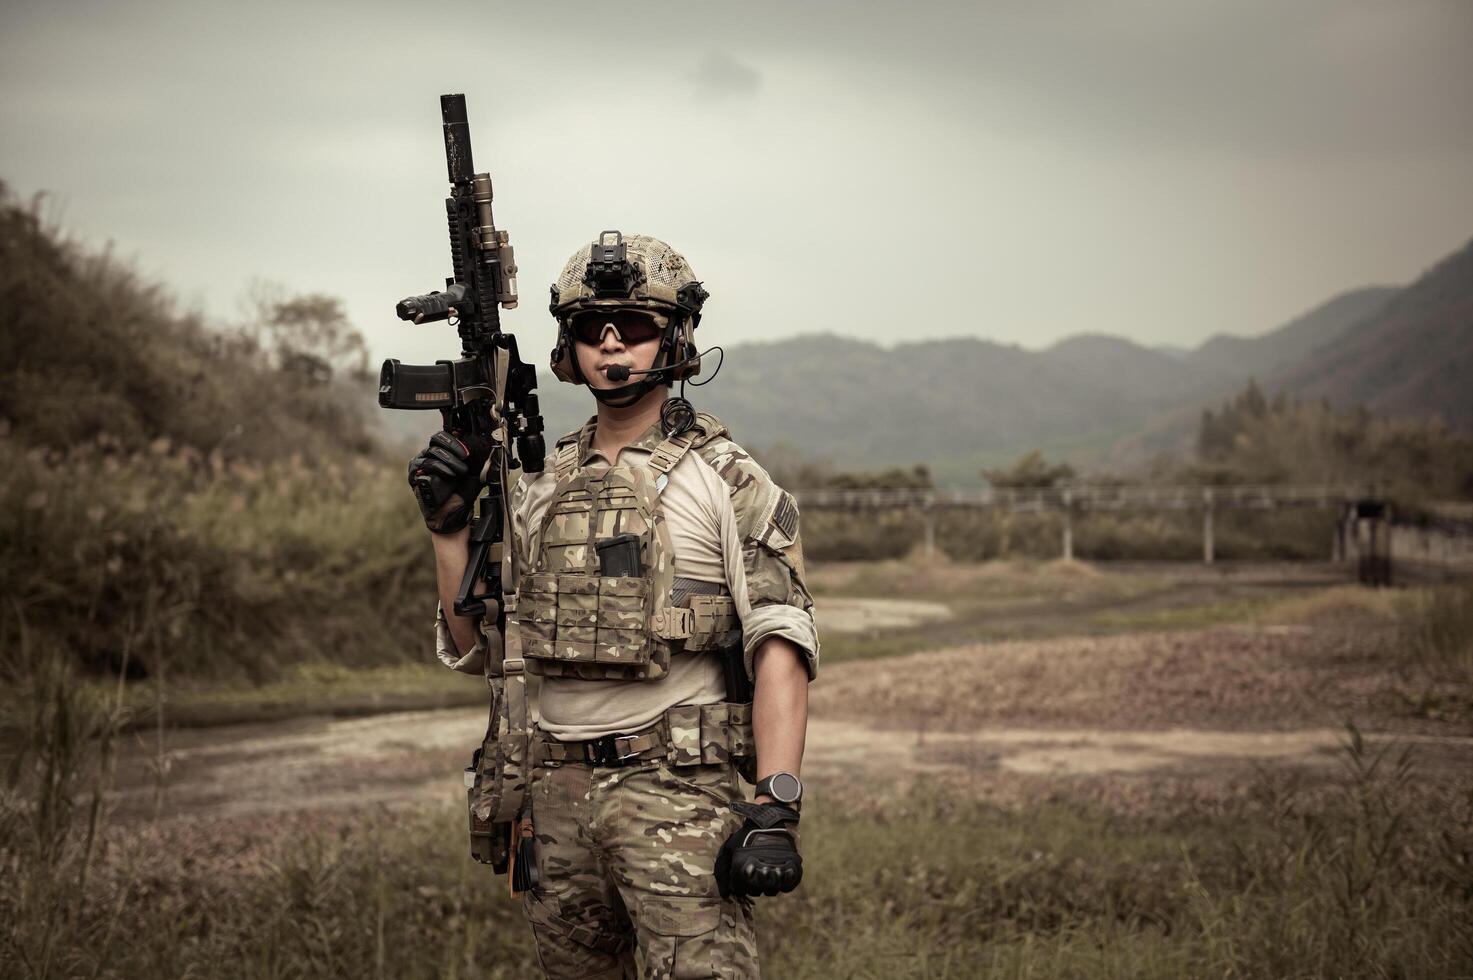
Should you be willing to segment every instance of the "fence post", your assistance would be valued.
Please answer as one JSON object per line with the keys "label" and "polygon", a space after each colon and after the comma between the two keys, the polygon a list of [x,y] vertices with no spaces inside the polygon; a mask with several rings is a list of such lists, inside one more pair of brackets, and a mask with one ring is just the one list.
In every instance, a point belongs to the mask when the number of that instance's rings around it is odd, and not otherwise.
{"label": "fence post", "polygon": [[1072,496],[1069,488],[1065,488],[1063,492],[1063,536],[1062,540],[1063,550],[1063,560],[1068,561],[1073,561],[1072,518]]}
{"label": "fence post", "polygon": [[1203,531],[1203,561],[1207,564],[1213,564],[1215,555],[1213,490],[1207,487],[1204,491]]}

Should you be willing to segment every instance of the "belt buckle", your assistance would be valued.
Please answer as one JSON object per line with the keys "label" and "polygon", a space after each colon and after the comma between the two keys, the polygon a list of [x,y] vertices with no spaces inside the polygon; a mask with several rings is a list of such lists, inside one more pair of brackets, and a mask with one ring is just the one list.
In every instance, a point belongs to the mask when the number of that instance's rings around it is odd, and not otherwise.
{"label": "belt buckle", "polygon": [[[636,736],[632,735],[607,735],[586,744],[589,750],[586,754],[591,757],[587,760],[595,765],[622,766],[639,757],[639,750],[633,749],[632,744]],[[624,744],[624,749],[619,748],[621,740]]]}
{"label": "belt buckle", "polygon": [[[613,737],[611,741],[614,756],[617,765],[622,765],[631,760],[636,760],[640,753],[632,747],[636,736],[630,735],[619,735]],[[622,740],[625,744],[625,751],[620,751],[619,744]]]}

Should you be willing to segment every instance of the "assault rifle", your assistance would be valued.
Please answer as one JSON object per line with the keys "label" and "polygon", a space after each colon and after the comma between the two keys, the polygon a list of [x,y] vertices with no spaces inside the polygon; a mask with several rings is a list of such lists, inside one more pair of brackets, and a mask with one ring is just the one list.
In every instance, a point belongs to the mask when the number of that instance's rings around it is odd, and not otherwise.
{"label": "assault rifle", "polygon": [[[488,598],[495,603],[496,628],[504,635],[502,565],[510,565],[506,529],[507,484],[511,470],[542,471],[545,451],[537,397],[535,368],[520,359],[515,337],[501,330],[500,310],[517,307],[516,266],[507,231],[495,229],[492,213],[492,183],[488,173],[475,174],[464,95],[446,94],[440,99],[450,195],[445,199],[453,272],[444,289],[403,299],[395,306],[398,318],[418,324],[449,320],[458,330],[462,346],[461,358],[413,366],[392,358],[383,362],[378,401],[383,408],[416,410],[441,409],[448,429],[486,437],[492,448],[486,483],[470,541],[470,559],[453,606],[461,616],[486,616]],[[429,494],[428,476],[416,482],[416,493]],[[487,591],[475,591],[482,581]]]}
{"label": "assault rifle", "polygon": [[[507,592],[514,594],[518,583],[507,503],[512,470],[542,471],[545,453],[534,368],[521,361],[515,338],[501,330],[500,310],[517,307],[516,267],[507,232],[495,229],[492,213],[492,186],[489,174],[475,173],[463,94],[440,96],[450,195],[445,201],[453,271],[444,290],[406,298],[395,306],[398,317],[419,324],[447,320],[458,329],[463,351],[457,360],[439,360],[433,365],[406,365],[392,358],[383,362],[378,401],[386,409],[441,410],[447,429],[482,437],[490,447],[485,481],[471,526],[468,562],[454,602],[456,614],[480,618],[483,634],[494,628],[503,642],[488,645],[484,672],[490,691],[491,715],[488,730],[466,773],[472,857],[502,872],[511,868],[514,891],[535,885],[535,863],[530,860],[530,823],[520,821],[524,784],[517,774],[526,761],[529,720],[519,656],[514,670],[507,654]],[[428,477],[415,481],[415,492],[428,499]]]}

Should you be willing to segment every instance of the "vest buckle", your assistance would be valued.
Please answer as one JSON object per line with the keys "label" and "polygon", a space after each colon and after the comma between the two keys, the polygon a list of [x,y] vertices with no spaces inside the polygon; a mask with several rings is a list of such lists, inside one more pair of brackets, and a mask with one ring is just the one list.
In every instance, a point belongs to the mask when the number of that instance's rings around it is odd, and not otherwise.
{"label": "vest buckle", "polygon": [[676,606],[666,606],[657,610],[651,618],[652,631],[663,640],[680,640],[689,639],[693,634],[695,617],[692,609]]}

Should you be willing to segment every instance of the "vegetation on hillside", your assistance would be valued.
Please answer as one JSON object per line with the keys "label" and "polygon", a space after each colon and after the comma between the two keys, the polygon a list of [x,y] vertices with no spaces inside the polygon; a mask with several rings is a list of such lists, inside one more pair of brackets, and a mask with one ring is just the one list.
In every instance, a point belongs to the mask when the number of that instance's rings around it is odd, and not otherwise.
{"label": "vegetation on hillside", "polygon": [[[1281,392],[1270,400],[1252,380],[1239,394],[1201,415],[1195,460],[1163,460],[1140,481],[1159,484],[1209,485],[1322,484],[1381,495],[1393,501],[1398,517],[1415,517],[1433,502],[1473,498],[1473,439],[1435,421],[1378,418],[1363,409],[1338,414],[1325,403],[1296,403]],[[1079,513],[1073,523],[1073,553],[1085,559],[1191,559],[1201,555],[1201,512]],[[1059,513],[1004,513],[943,510],[936,515],[934,541],[948,557],[966,560],[1018,557],[1051,558],[1060,555],[1063,520]],[[1276,512],[1225,511],[1216,515],[1216,556],[1221,559],[1315,559],[1327,556],[1336,515],[1323,510]],[[811,558],[844,560],[896,558],[915,548],[925,537],[925,517],[908,511],[804,514],[804,543]],[[791,448],[779,447],[773,472],[780,483],[798,487],[930,487],[925,469],[845,473],[830,466],[805,465]],[[1116,484],[1122,479],[1109,474],[1082,474],[1034,449],[1006,465],[980,470],[981,477],[999,489],[1047,489],[1071,482]]]}
{"label": "vegetation on hillside", "polygon": [[1198,463],[1184,471],[1189,478],[1209,483],[1293,483],[1370,484],[1402,504],[1473,497],[1473,438],[1450,430],[1438,421],[1378,418],[1363,407],[1349,412],[1334,412],[1326,402],[1292,402],[1282,391],[1269,400],[1252,381],[1236,397],[1202,413],[1197,440]]}
{"label": "vegetation on hillside", "polygon": [[1292,364],[1273,377],[1276,383],[1304,398],[1325,399],[1340,409],[1363,404],[1378,415],[1418,418],[1438,417],[1461,432],[1473,431],[1473,389],[1467,382],[1473,367],[1473,245],[1472,241],[1445,257],[1393,297],[1381,309],[1345,333],[1330,347]]}
{"label": "vegetation on hillside", "polygon": [[24,205],[0,185],[0,339],[7,356],[0,365],[0,416],[17,439],[61,451],[104,434],[127,450],[139,450],[160,440],[205,456],[266,460],[294,453],[339,458],[373,451],[362,408],[372,390],[361,337],[347,322],[338,301],[321,296],[286,297],[258,291],[251,322],[228,328],[207,325],[198,313],[183,312],[160,284],[145,281],[108,251],[88,251],[67,240],[40,217],[38,204]]}
{"label": "vegetation on hillside", "polygon": [[251,321],[220,330],[179,309],[161,286],[143,280],[105,251],[90,253],[64,238],[0,186],[0,334],[8,357],[0,367],[0,562],[0,645],[56,652],[90,670],[268,680],[284,665],[306,661],[380,664],[423,654],[433,583],[428,547],[395,461],[376,455],[363,407],[371,396],[363,342],[334,299],[257,291]]}

